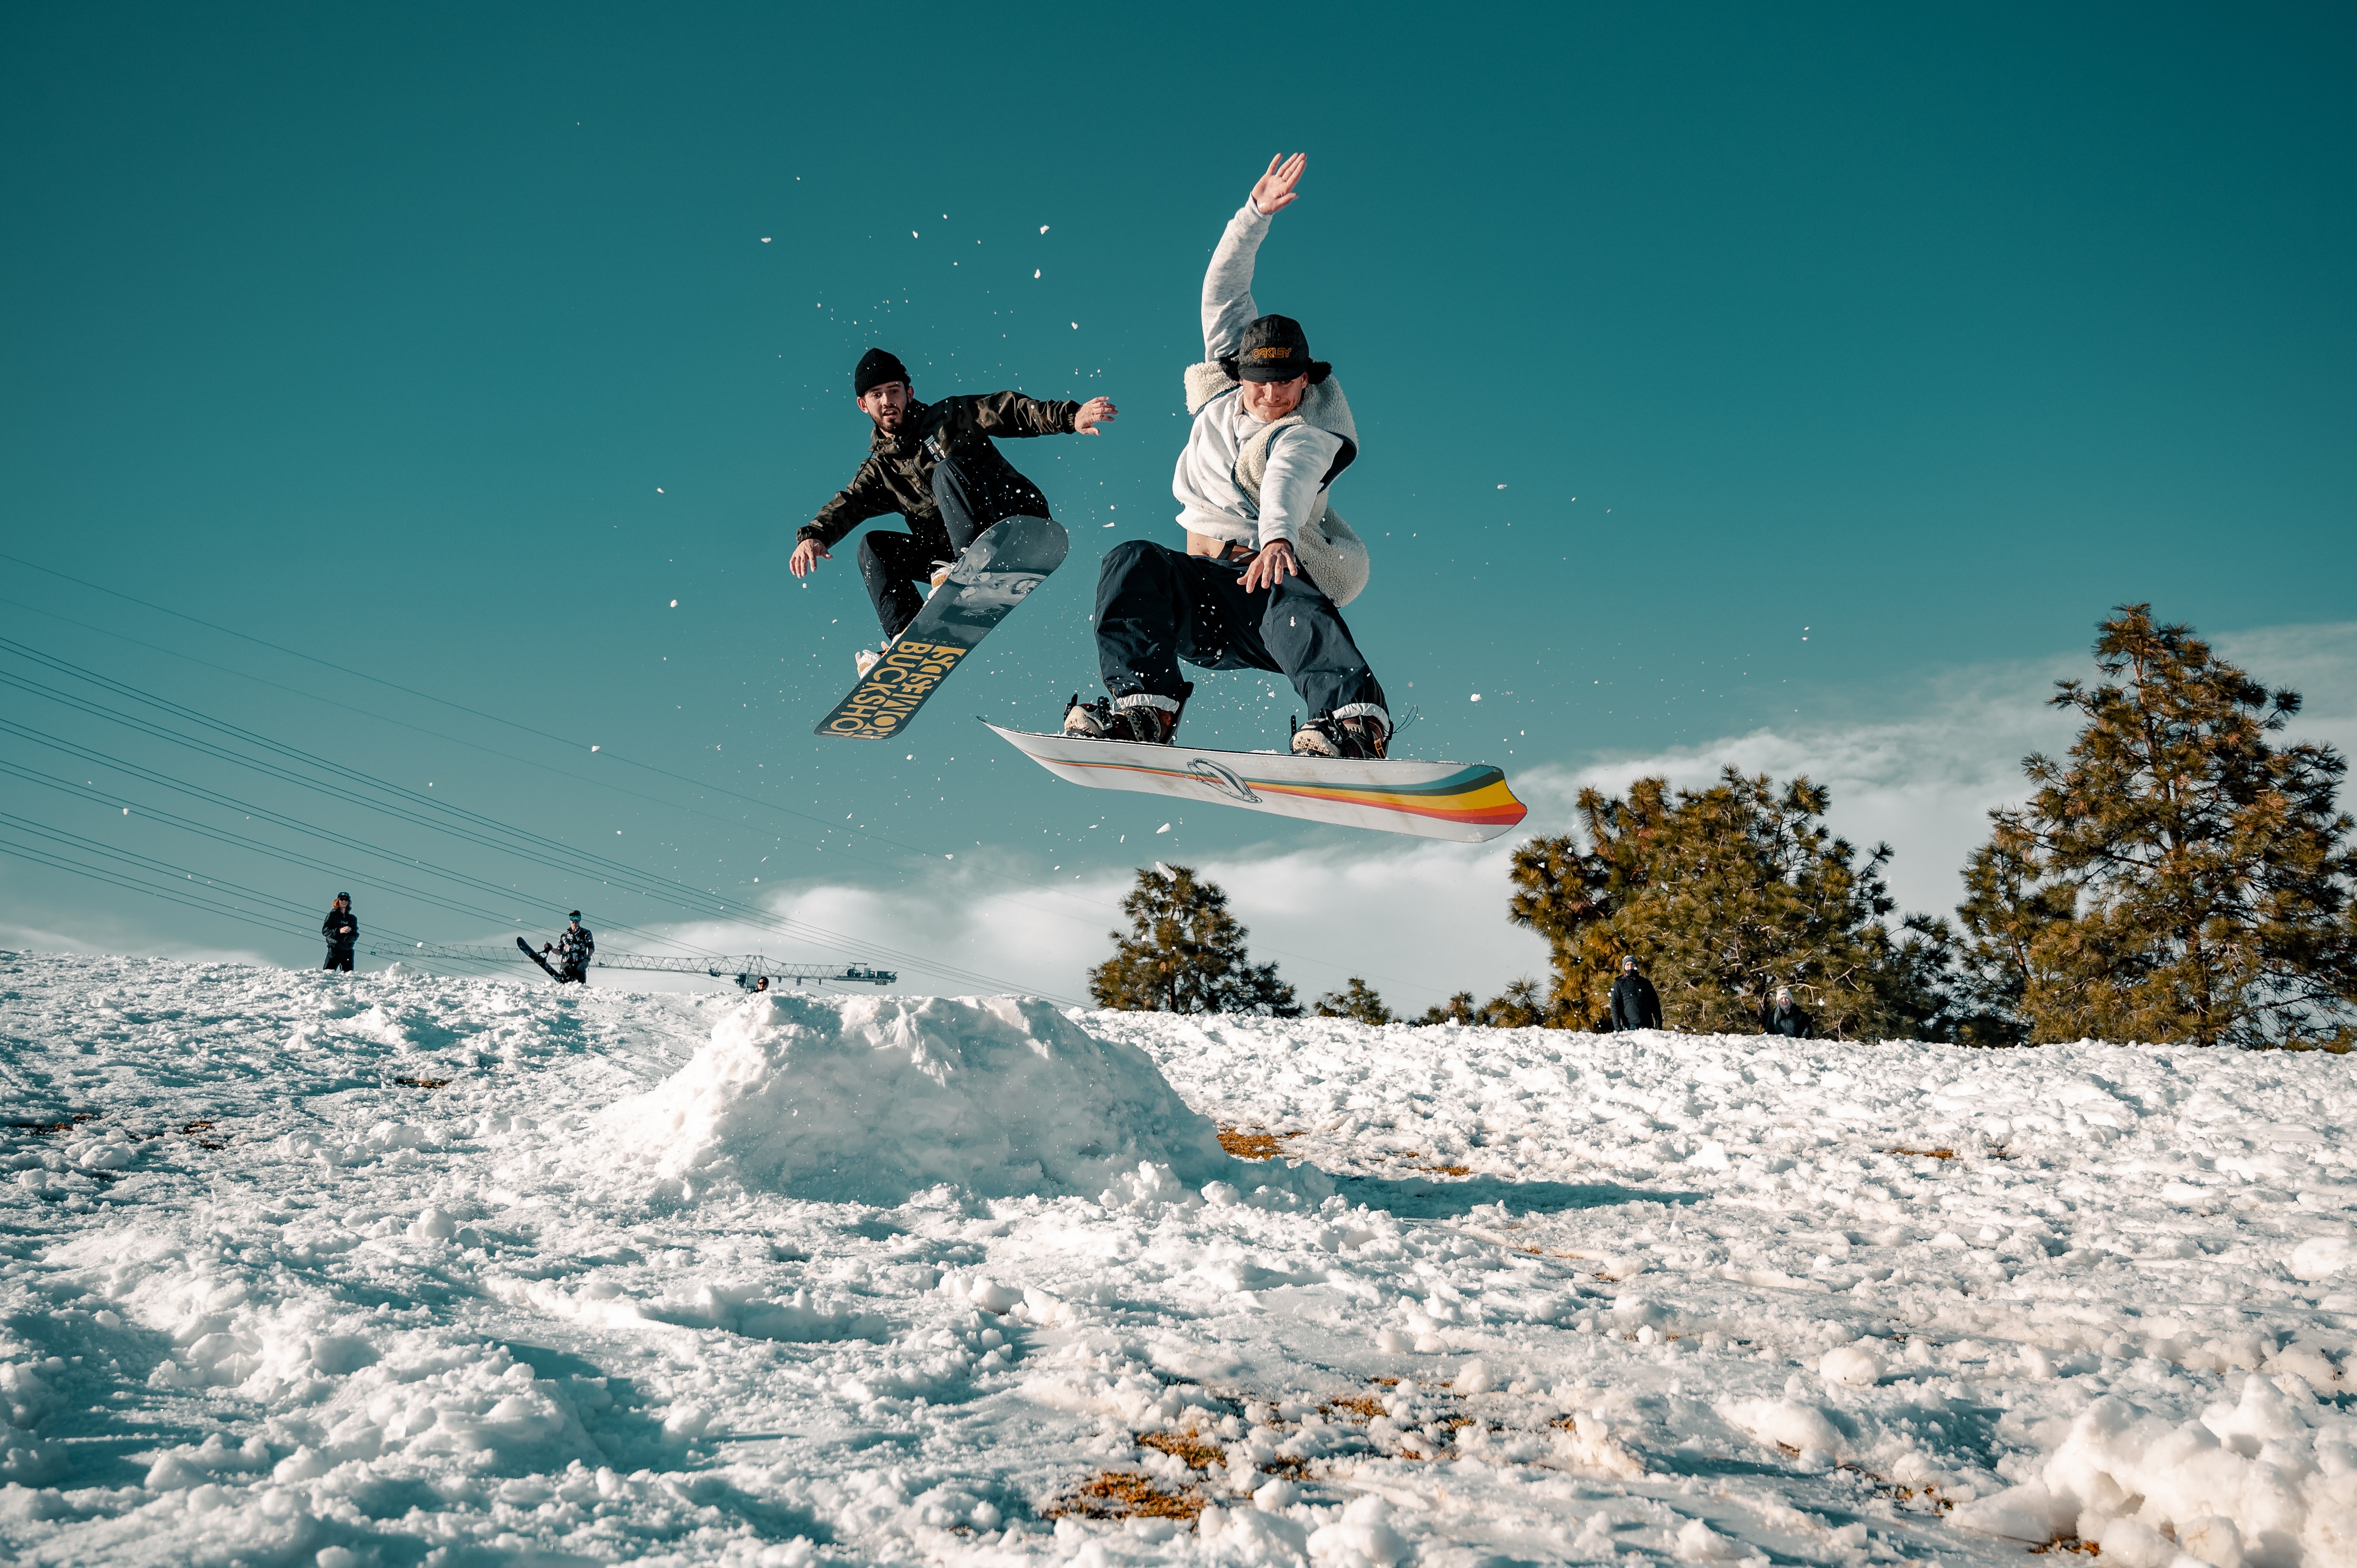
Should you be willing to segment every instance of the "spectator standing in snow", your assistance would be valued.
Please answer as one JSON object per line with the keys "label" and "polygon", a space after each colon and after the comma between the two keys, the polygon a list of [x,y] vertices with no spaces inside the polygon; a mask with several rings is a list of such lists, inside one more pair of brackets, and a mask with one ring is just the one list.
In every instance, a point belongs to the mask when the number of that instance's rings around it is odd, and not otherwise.
{"label": "spectator standing in snow", "polygon": [[1775,993],[1773,1003],[1761,1013],[1760,1030],[1762,1034],[1805,1039],[1813,1037],[1813,1021],[1810,1015],[1797,1005],[1789,988],[1780,986]]}
{"label": "spectator standing in snow", "polygon": [[1617,1032],[1639,1029],[1660,1029],[1663,1026],[1663,1016],[1657,991],[1649,979],[1640,972],[1635,956],[1628,955],[1621,960],[1620,973],[1611,989],[1609,1015],[1612,1029]]}
{"label": "spectator standing in snow", "polygon": [[594,954],[594,939],[590,930],[582,924],[580,910],[569,912],[569,926],[554,945],[544,944],[543,953],[553,952],[556,955],[560,983],[586,983],[587,969]]}
{"label": "spectator standing in snow", "polygon": [[349,892],[339,892],[323,921],[322,931],[328,949],[323,970],[352,972],[358,930]]}
{"label": "spectator standing in snow", "polygon": [[1303,326],[1289,317],[1258,314],[1252,288],[1256,254],[1275,213],[1294,202],[1307,157],[1276,157],[1224,230],[1203,284],[1200,304],[1206,360],[1186,370],[1184,382],[1192,426],[1173,478],[1186,552],[1140,539],[1121,542],[1103,559],[1096,604],[1098,659],[1109,698],[1067,706],[1066,735],[1169,745],[1192,685],[1180,676],[1180,660],[1208,670],[1254,669],[1285,674],[1309,714],[1290,742],[1296,755],[1380,759],[1392,730],[1383,693],[1338,611],[1364,586],[1369,564],[1364,542],[1328,508],[1327,489],[1359,454],[1355,423],[1330,365],[1312,360]]}
{"label": "spectator standing in snow", "polygon": [[[953,395],[930,404],[915,401],[909,372],[895,355],[873,347],[858,360],[854,378],[856,403],[875,425],[869,455],[848,484],[801,529],[789,567],[798,578],[809,575],[840,541],[867,519],[896,512],[907,520],[910,532],[872,532],[861,542],[856,560],[888,647],[924,604],[918,582],[937,585],[961,553],[985,529],[1009,515],[1050,516],[1044,494],[996,451],[993,437],[1094,433],[1118,413],[1110,400],[1042,402],[1012,391]],[[855,658],[863,677],[880,658],[878,650],[861,649]]]}

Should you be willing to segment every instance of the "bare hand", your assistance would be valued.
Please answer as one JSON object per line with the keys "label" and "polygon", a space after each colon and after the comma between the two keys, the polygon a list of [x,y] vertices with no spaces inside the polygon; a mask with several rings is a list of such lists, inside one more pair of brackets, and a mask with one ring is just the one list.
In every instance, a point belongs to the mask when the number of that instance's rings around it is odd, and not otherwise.
{"label": "bare hand", "polygon": [[1248,563],[1243,575],[1238,581],[1249,593],[1275,587],[1284,575],[1300,575],[1299,565],[1290,543],[1283,540],[1276,540],[1262,547]]}
{"label": "bare hand", "polygon": [[1087,401],[1076,412],[1073,418],[1073,433],[1078,434],[1097,435],[1096,424],[1117,418],[1117,409],[1111,400],[1099,396]]}
{"label": "bare hand", "polygon": [[1265,215],[1272,214],[1293,202],[1297,195],[1295,188],[1306,167],[1306,154],[1297,153],[1289,157],[1280,155],[1273,157],[1267,171],[1256,183],[1252,193],[1252,200],[1259,211]]}
{"label": "bare hand", "polygon": [[790,570],[798,578],[808,575],[814,570],[817,560],[831,560],[831,554],[817,539],[805,538],[799,542],[790,560]]}

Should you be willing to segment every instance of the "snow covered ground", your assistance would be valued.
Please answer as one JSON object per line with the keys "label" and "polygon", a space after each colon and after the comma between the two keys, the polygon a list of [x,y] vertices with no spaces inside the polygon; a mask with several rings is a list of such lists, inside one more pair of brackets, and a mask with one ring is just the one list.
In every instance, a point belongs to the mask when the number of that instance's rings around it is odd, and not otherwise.
{"label": "snow covered ground", "polygon": [[8,1183],[0,1188],[0,1544],[40,1563],[2014,1563],[2053,1540],[2134,1568],[2357,1566],[2357,1158],[2350,1058],[2086,1047],[1986,1055],[1939,1047],[1060,1014],[1037,1002],[661,995],[124,960],[0,955]]}

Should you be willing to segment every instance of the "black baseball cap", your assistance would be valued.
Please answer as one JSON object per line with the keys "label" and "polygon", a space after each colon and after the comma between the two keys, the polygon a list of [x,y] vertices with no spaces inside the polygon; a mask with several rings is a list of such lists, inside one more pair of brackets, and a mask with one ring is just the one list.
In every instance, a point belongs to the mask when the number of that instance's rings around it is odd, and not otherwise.
{"label": "black baseball cap", "polygon": [[581,918],[581,912],[576,909],[569,912],[568,917],[569,919],[577,920]]}
{"label": "black baseball cap", "polygon": [[337,900],[350,902],[351,896],[347,892],[339,892],[336,897]]}
{"label": "black baseball cap", "polygon": [[1307,373],[1316,381],[1322,381],[1332,366],[1312,360],[1305,330],[1297,320],[1284,316],[1271,315],[1257,318],[1244,328],[1236,356],[1237,372],[1240,380],[1258,381],[1286,381]]}

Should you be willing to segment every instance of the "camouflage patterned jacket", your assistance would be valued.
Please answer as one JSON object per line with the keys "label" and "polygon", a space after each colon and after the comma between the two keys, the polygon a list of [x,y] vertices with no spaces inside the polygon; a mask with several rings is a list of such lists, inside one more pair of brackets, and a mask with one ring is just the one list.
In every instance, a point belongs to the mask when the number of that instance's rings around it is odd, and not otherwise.
{"label": "camouflage patterned jacket", "polygon": [[828,550],[866,520],[896,512],[906,518],[918,536],[952,557],[932,488],[933,473],[942,455],[953,456],[971,478],[989,487],[1018,477],[993,444],[993,437],[1023,437],[1071,433],[1079,402],[1035,400],[1011,390],[982,394],[953,395],[930,404],[912,402],[900,433],[888,435],[879,426],[872,437],[870,454],[852,480],[798,531],[797,539],[814,539]]}

